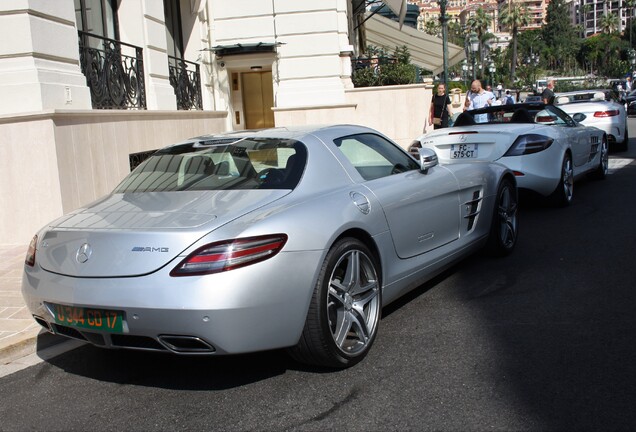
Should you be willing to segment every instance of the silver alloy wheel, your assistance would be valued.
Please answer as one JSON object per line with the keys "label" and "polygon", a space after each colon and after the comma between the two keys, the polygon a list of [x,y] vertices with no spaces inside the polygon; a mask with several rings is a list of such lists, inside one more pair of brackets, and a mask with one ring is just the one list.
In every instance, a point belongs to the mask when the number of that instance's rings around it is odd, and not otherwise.
{"label": "silver alloy wheel", "polygon": [[329,326],[334,341],[339,350],[349,355],[355,355],[365,351],[376,331],[380,315],[379,279],[372,260],[362,251],[356,249],[347,251],[339,259],[334,268],[329,280],[329,289],[327,297],[327,306]]}
{"label": "silver alloy wheel", "polygon": [[499,236],[501,243],[504,248],[511,248],[516,243],[517,229],[517,213],[518,207],[514,192],[509,184],[506,184],[502,189],[499,198],[498,206],[499,226]]}
{"label": "silver alloy wheel", "polygon": [[563,161],[562,168],[562,178],[563,196],[568,203],[572,201],[573,197],[573,193],[574,179],[573,174],[572,159],[566,154]]}

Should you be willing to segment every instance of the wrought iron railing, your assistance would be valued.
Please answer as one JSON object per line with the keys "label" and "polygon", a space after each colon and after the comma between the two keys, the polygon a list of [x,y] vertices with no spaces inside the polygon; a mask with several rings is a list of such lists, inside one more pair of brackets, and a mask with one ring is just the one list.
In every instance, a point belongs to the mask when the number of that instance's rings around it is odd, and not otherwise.
{"label": "wrought iron railing", "polygon": [[151,151],[146,151],[135,153],[129,154],[129,162],[130,170],[132,171],[143,162],[155,153],[158,150],[149,150]]}
{"label": "wrought iron railing", "polygon": [[143,49],[135,46],[81,31],[78,31],[81,69],[86,78],[91,95],[92,105],[94,109],[146,109],[146,102],[143,63]]}
{"label": "wrought iron railing", "polygon": [[169,79],[175,93],[177,101],[177,108],[180,110],[189,110],[194,109],[199,110],[203,110],[202,101],[200,70],[200,66],[194,62],[190,62],[180,58],[168,56],[169,64]]}

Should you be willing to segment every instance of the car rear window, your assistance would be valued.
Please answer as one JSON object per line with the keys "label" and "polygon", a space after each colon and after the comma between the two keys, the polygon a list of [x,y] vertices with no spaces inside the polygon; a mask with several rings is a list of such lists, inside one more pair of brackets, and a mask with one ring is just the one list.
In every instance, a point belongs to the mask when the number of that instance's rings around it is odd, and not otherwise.
{"label": "car rear window", "polygon": [[213,138],[173,146],[157,151],[127,176],[113,192],[118,193],[164,191],[257,189],[294,189],[300,180],[307,160],[307,152],[305,146],[296,140],[280,139],[243,139]]}

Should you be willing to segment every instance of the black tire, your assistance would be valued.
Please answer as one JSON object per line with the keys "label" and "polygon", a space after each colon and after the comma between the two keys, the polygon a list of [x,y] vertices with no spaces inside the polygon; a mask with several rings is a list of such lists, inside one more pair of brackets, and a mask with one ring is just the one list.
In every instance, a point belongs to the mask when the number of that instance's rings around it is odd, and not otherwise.
{"label": "black tire", "polygon": [[488,253],[493,256],[505,256],[510,254],[514,249],[517,242],[518,232],[518,196],[517,189],[510,179],[503,179],[499,186],[494,207],[489,237],[486,249]]}
{"label": "black tire", "polygon": [[381,314],[381,272],[376,258],[362,241],[352,238],[343,238],[334,244],[327,254],[319,275],[311,301],[304,329],[298,344],[289,350],[291,356],[302,363],[337,368],[350,367],[363,359],[369,351],[376,337]]}
{"label": "black tire", "polygon": [[574,190],[574,180],[573,173],[572,158],[570,154],[566,152],[563,159],[560,178],[559,182],[551,197],[554,205],[561,207],[569,206],[572,203]]}
{"label": "black tire", "polygon": [[605,135],[602,139],[600,151],[600,162],[598,167],[593,173],[593,177],[597,179],[605,179],[608,173],[609,167],[608,143]]}

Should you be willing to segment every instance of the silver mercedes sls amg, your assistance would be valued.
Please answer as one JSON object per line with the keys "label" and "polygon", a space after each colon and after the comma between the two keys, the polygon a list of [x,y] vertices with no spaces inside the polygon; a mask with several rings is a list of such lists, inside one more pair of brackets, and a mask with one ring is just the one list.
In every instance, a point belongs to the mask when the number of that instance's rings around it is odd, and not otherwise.
{"label": "silver mercedes sls amg", "polygon": [[217,355],[285,348],[299,361],[330,367],[347,367],[360,361],[368,352],[376,336],[383,307],[462,258],[484,246],[496,256],[511,253],[517,241],[517,189],[514,175],[502,165],[491,163],[469,163],[439,166],[433,149],[420,149],[419,161],[379,132],[362,126],[344,125],[294,129],[282,128],[199,137],[159,150],[129,174],[111,194],[48,225],[34,236],[26,256],[22,292],[33,318],[48,331],[103,347],[159,351],[182,354]]}

